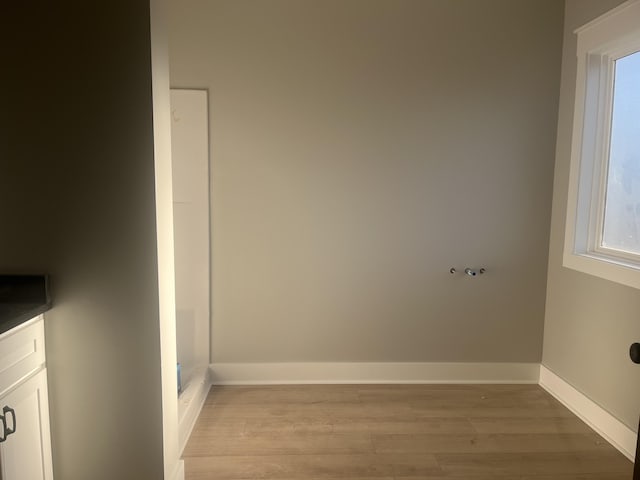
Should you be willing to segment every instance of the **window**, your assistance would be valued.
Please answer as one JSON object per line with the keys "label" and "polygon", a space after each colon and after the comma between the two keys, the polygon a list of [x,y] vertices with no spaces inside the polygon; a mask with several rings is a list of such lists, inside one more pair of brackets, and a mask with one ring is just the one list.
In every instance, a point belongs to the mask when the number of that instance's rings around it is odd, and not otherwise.
{"label": "window", "polygon": [[608,158],[608,169],[602,235],[602,247],[637,255],[640,254],[640,52],[636,52],[615,61],[612,112]]}
{"label": "window", "polygon": [[640,0],[631,0],[576,31],[578,43],[578,63],[565,246],[563,265],[570,268],[628,285],[640,288]]}

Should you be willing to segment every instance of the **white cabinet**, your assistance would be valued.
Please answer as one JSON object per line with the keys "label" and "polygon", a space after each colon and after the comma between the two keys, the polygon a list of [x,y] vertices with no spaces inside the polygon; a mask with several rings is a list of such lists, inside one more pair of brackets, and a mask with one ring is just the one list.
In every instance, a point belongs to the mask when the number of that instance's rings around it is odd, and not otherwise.
{"label": "white cabinet", "polygon": [[42,317],[37,318],[0,336],[0,440],[4,440],[0,445],[0,480],[53,480],[49,423],[47,383],[45,364],[43,322]]}
{"label": "white cabinet", "polygon": [[0,399],[0,405],[3,410],[7,427],[16,430],[7,436],[7,440],[0,445],[0,460],[2,475],[2,480],[46,480],[53,479],[49,435],[49,420],[46,369],[41,369],[37,374],[22,383]]}

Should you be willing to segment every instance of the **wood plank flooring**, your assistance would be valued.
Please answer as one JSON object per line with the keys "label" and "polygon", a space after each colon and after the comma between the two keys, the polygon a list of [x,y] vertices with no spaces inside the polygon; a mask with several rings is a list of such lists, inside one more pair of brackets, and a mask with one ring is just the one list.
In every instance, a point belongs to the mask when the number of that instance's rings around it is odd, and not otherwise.
{"label": "wood plank flooring", "polygon": [[186,480],[339,480],[631,480],[633,464],[537,385],[311,385],[301,386],[212,387],[184,453]]}

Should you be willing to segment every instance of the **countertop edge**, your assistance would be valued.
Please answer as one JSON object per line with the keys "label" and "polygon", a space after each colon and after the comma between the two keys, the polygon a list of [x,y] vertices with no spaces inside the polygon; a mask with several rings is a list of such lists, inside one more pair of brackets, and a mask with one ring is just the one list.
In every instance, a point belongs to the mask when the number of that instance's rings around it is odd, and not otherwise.
{"label": "countertop edge", "polygon": [[7,332],[17,327],[42,314],[51,309],[51,303],[46,303],[35,306],[8,320],[0,323],[0,336]]}

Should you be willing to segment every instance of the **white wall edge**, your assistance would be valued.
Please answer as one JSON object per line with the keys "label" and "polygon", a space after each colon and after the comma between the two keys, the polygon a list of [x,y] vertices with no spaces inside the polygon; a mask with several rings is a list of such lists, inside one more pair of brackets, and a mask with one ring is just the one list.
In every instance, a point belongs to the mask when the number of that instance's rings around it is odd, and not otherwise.
{"label": "white wall edge", "polygon": [[153,111],[153,131],[156,222],[156,246],[157,250],[159,343],[158,347],[161,388],[162,441],[162,457],[164,478],[173,478],[176,471],[180,470],[180,457],[178,449],[178,411],[176,390],[177,380],[175,277],[173,215],[173,199],[171,155],[171,118],[169,76],[168,0],[150,0],[151,74],[151,87]]}
{"label": "white wall edge", "polygon": [[537,384],[539,379],[539,363],[396,363],[212,363],[210,367],[213,385],[267,385],[290,384],[423,384],[436,383],[443,384],[486,383],[490,384],[511,383]]}
{"label": "white wall edge", "polygon": [[629,459],[634,462],[637,436],[635,432],[589,398],[543,365],[540,365],[540,378],[539,385],[557,399]]}
{"label": "white wall edge", "polygon": [[170,480],[185,480],[185,471],[184,460],[179,460],[176,466],[176,468]]}
{"label": "white wall edge", "polygon": [[203,407],[208,393],[212,384],[211,379],[210,369],[204,367],[194,374],[193,378],[189,383],[178,399],[179,421],[179,450],[181,456],[182,454],[200,413]]}

